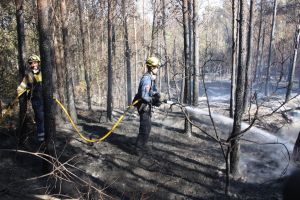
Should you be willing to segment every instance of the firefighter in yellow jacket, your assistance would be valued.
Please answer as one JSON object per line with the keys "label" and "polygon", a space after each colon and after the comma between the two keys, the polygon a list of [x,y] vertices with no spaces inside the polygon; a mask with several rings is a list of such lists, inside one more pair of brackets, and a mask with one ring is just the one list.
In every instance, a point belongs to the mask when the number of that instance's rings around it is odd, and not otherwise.
{"label": "firefighter in yellow jacket", "polygon": [[29,100],[30,98],[32,106],[32,107],[34,111],[36,126],[37,140],[40,142],[44,142],[45,137],[44,128],[44,107],[42,91],[42,78],[40,62],[40,57],[34,54],[28,58],[28,63],[30,67],[30,71],[26,74],[21,83],[18,87],[17,89],[18,97],[19,97],[24,94],[26,94]]}

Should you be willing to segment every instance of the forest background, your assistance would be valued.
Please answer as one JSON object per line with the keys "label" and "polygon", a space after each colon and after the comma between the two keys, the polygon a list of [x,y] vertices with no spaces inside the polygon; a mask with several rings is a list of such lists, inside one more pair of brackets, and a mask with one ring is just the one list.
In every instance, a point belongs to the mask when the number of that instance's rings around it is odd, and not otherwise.
{"label": "forest background", "polygon": [[[233,130],[228,140],[230,156],[230,172],[234,174],[237,170],[239,143],[237,136],[241,134],[241,120],[246,117],[251,125],[256,119],[254,112],[247,112],[258,97],[266,101],[274,95],[283,94],[281,106],[297,96],[300,90],[300,62],[297,56],[299,41],[299,4],[298,0],[225,1],[214,4],[209,1],[166,0],[138,1],[99,1],[95,0],[87,1],[58,1],[52,0],[26,1],[18,0],[14,1],[4,0],[0,2],[0,30],[1,42],[0,75],[1,79],[0,96],[4,106],[16,97],[15,89],[26,71],[26,57],[32,53],[41,54],[44,81],[47,86],[45,98],[49,100],[54,96],[62,101],[67,108],[73,120],[77,123],[76,103],[83,101],[87,103],[88,110],[92,110],[94,105],[105,109],[108,122],[113,120],[112,112],[116,109],[124,109],[130,104],[138,86],[139,79],[145,71],[145,61],[148,56],[155,55],[161,59],[162,67],[157,81],[159,89],[165,98],[196,107],[199,103],[199,97],[207,95],[199,88],[204,86],[205,81],[226,80],[231,84],[230,98],[228,105],[228,116],[234,119]],[[54,119],[58,125],[67,121],[60,108],[48,103],[46,107],[46,116],[48,127],[46,133],[50,140],[55,138]],[[186,120],[184,128],[187,134],[191,133],[191,124]]]}

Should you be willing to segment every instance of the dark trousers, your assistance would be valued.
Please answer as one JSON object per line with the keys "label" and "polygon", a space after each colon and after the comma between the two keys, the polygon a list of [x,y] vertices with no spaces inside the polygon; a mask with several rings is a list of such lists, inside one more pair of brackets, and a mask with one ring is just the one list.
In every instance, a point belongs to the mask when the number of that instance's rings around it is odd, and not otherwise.
{"label": "dark trousers", "polygon": [[136,148],[143,150],[144,149],[147,142],[148,141],[151,129],[151,109],[148,110],[150,111],[145,112],[143,111],[139,113],[140,115],[140,122],[139,133],[136,140]]}
{"label": "dark trousers", "polygon": [[44,138],[44,110],[43,101],[37,100],[33,100],[31,101],[34,112],[36,125],[36,129],[38,140],[43,140]]}

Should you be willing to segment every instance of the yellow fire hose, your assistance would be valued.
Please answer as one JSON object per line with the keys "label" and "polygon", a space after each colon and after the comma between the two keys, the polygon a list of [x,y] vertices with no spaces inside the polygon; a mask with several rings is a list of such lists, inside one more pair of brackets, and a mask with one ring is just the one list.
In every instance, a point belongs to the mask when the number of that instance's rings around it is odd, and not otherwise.
{"label": "yellow fire hose", "polygon": [[[73,127],[81,138],[87,142],[93,143],[102,141],[110,135],[120,123],[123,119],[126,114],[129,110],[131,108],[139,102],[139,99],[135,101],[130,105],[127,108],[124,112],[123,115],[121,115],[117,121],[107,133],[103,136],[99,138],[95,139],[91,139],[87,138],[81,133],[77,127],[66,109],[58,99],[54,98],[55,102],[60,106],[67,116]],[[17,102],[18,98],[26,91],[24,91],[15,98],[10,105],[6,110],[3,115],[0,119],[0,124],[1,124],[6,116],[13,107]]]}
{"label": "yellow fire hose", "polygon": [[99,138],[95,139],[91,139],[87,138],[82,134],[81,134],[79,130],[73,121],[66,109],[59,100],[55,99],[55,100],[57,103],[63,110],[69,119],[69,120],[74,128],[81,138],[87,142],[93,143],[95,142],[99,142],[103,140],[109,136],[115,129],[120,123],[121,122],[128,111],[128,110],[139,102],[139,100],[134,101],[131,105],[130,104],[124,112],[123,115],[121,115],[117,121],[107,133],[103,136]]}
{"label": "yellow fire hose", "polygon": [[4,113],[2,114],[1,112],[0,124],[2,123],[5,118],[10,112],[13,108],[14,106],[17,102],[19,97],[27,91],[25,90],[17,96],[9,105],[6,109]]}

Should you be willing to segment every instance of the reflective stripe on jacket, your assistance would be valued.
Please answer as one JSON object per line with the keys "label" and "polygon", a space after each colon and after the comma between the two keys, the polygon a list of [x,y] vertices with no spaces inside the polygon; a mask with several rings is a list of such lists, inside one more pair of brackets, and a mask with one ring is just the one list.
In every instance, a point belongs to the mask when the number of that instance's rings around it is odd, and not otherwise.
{"label": "reflective stripe on jacket", "polygon": [[34,74],[31,72],[27,73],[20,84],[17,89],[17,95],[19,96],[26,91],[31,93],[31,98],[32,100],[37,99],[41,99],[42,97],[42,75],[40,71],[38,74]]}

